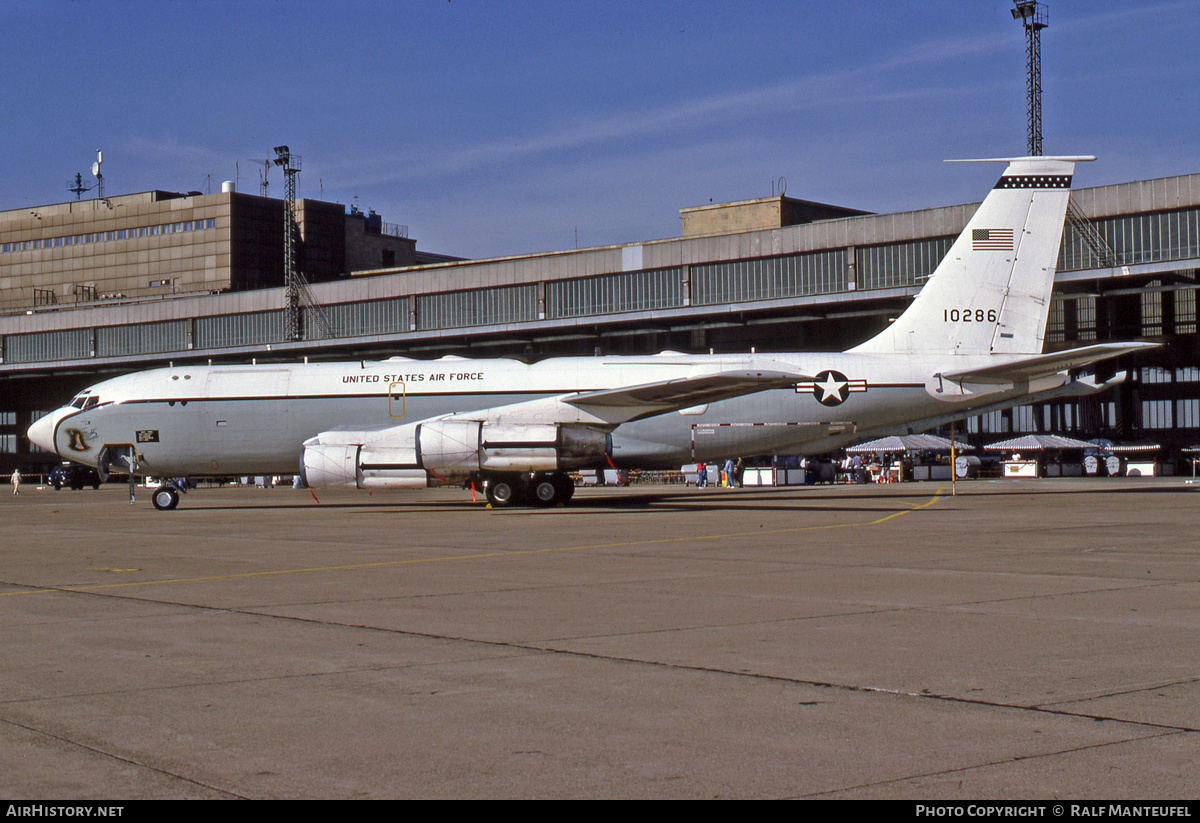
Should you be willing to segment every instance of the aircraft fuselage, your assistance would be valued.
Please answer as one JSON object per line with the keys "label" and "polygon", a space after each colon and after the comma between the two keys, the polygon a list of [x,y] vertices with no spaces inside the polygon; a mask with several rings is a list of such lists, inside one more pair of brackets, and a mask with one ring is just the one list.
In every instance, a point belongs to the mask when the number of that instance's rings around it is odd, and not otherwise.
{"label": "aircraft fuselage", "polygon": [[[529,364],[510,359],[421,361],[402,359],[311,364],[232,366],[177,366],[115,378],[92,387],[81,408],[66,406],[47,418],[57,452],[71,460],[95,466],[102,446],[136,444],[141,473],[159,476],[295,473],[302,442],[328,430],[376,430],[453,413],[488,409],[558,395],[653,383],[720,368],[785,368],[817,378],[786,389],[769,390],[624,423],[612,434],[612,460],[615,465],[644,468],[673,467],[692,461],[765,454],[825,451],[862,434],[893,429],[908,421],[947,413],[947,403],[927,388],[935,366],[919,358],[836,353],[560,358]],[[959,409],[996,401],[997,393],[977,398],[956,398]],[[973,358],[954,358],[969,367]]]}

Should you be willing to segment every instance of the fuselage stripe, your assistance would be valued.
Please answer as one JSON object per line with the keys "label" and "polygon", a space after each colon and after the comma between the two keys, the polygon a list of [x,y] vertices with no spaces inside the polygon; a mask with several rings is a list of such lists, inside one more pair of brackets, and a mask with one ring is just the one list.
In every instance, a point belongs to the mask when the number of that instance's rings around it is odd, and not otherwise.
{"label": "fuselage stripe", "polygon": [[[389,396],[389,392],[375,393],[349,394],[344,393],[235,396],[195,396],[189,397],[169,396],[112,401],[90,408],[87,412],[113,404],[148,404],[178,402],[182,400],[193,403],[242,401],[247,402],[256,402],[280,400],[300,401],[317,400],[379,399],[386,400]],[[533,398],[562,395],[591,391],[605,391],[609,388],[578,389],[551,389],[532,391],[515,388],[510,390],[482,390],[467,392],[407,393],[407,398],[418,399],[469,396],[508,396]],[[923,388],[924,383],[872,383],[872,389]],[[762,393],[783,391],[792,392],[790,388],[780,389],[766,389]]]}

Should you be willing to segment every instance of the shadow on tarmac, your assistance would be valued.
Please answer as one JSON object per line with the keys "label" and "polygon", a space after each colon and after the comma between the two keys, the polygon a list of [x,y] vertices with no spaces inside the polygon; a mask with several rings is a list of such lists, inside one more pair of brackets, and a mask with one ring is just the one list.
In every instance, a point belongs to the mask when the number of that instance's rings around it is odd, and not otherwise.
{"label": "shadow on tarmac", "polygon": [[[933,497],[945,498],[938,507],[945,511],[953,496],[948,484],[926,484],[907,486],[903,492],[880,493],[872,487],[814,487],[700,490],[691,488],[637,491],[585,488],[569,504],[546,509],[527,506],[489,510],[498,514],[515,515],[567,513],[575,514],[650,513],[658,511],[715,511],[733,508],[740,511],[888,513],[929,501]],[[202,503],[203,489],[184,500],[176,512],[234,510],[275,510],[283,508],[307,508],[376,510],[380,514],[400,508],[406,512],[445,512],[487,508],[480,492],[473,502],[465,490],[461,499],[420,499],[428,492],[418,491],[402,496],[392,494],[364,495],[354,500],[321,501],[309,495],[248,504]],[[1047,495],[1111,495],[1189,493],[1199,490],[1190,487],[1159,484],[1139,486],[1125,484],[1108,488],[1089,485],[1076,488],[1040,487],[1017,480],[1006,486],[969,482],[958,487],[959,496],[984,497]]]}

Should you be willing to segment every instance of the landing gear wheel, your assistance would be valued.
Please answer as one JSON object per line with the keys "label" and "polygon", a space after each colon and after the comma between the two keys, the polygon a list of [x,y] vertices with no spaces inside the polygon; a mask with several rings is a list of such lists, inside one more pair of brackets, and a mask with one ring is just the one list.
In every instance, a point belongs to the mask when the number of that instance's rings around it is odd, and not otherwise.
{"label": "landing gear wheel", "polygon": [[504,479],[495,479],[486,481],[485,490],[485,496],[489,504],[496,508],[506,507],[513,504],[517,496],[517,489],[512,481]]}
{"label": "landing gear wheel", "polygon": [[571,500],[575,492],[575,485],[573,480],[566,474],[556,474],[551,477],[559,488],[561,502],[566,503]]}
{"label": "landing gear wheel", "polygon": [[538,476],[534,481],[532,487],[532,496],[534,504],[539,507],[548,508],[558,503],[563,497],[563,488],[555,476]]}
{"label": "landing gear wheel", "polygon": [[172,488],[167,486],[160,486],[153,494],[152,501],[155,508],[159,510],[171,510],[177,507],[180,499],[179,492]]}

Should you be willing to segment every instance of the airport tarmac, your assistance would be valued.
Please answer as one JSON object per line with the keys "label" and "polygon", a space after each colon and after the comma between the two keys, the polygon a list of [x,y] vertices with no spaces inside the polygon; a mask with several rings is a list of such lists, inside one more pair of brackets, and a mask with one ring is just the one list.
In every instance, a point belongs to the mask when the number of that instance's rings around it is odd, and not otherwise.
{"label": "airport tarmac", "polygon": [[1196,798],[1200,784],[1200,488],[1168,478],[979,481],[947,484],[725,490],[670,487],[580,490],[571,508],[486,510],[461,489],[379,494],[281,489],[196,489],[172,512],[155,512],[144,489],[133,507],[120,487],[72,492],[23,486],[19,497],[5,493],[0,521],[0,619],[4,627],[0,676],[0,795],[12,799],[259,798],[730,798],[1137,799]]}

